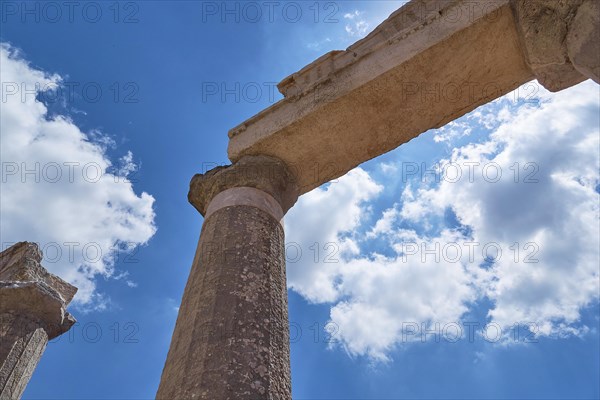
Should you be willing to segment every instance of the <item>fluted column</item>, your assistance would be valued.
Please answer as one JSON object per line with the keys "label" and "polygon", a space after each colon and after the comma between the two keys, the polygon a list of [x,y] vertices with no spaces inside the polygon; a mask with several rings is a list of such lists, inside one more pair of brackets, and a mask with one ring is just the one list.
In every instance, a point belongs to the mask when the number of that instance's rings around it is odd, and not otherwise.
{"label": "fluted column", "polygon": [[76,320],[65,310],[78,289],[49,273],[40,265],[43,255],[36,244],[27,242],[20,242],[0,253],[0,399],[18,399],[22,396],[27,384],[45,349],[48,341],[69,330]]}
{"label": "fluted column", "polygon": [[189,200],[205,218],[198,246],[181,304],[170,348],[157,394],[158,399],[291,399],[288,314],[285,270],[283,216],[296,201],[298,192],[292,175],[283,163],[274,158],[249,156],[244,158],[231,167],[215,169],[204,175],[196,175],[191,182]]}

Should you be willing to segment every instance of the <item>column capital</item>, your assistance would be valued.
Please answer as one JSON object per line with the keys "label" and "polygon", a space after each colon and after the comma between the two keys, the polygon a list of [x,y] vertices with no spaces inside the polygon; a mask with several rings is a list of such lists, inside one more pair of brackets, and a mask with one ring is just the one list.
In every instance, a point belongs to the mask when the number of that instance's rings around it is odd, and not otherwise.
{"label": "column capital", "polygon": [[597,0],[571,0],[567,1],[545,0],[511,0],[511,4],[518,28],[521,44],[526,57],[526,60],[535,76],[544,87],[553,92],[560,91],[588,79],[574,65],[569,56],[569,50],[567,44],[567,38],[574,25],[575,18],[581,5]]}
{"label": "column capital", "polygon": [[26,242],[19,242],[2,252],[0,256],[0,314],[15,314],[38,322],[48,335],[48,339],[52,339],[67,331],[76,322],[73,316],[65,310],[77,291],[77,288],[48,272],[41,266],[42,254],[36,243]]}
{"label": "column capital", "polygon": [[[283,161],[276,158],[265,156],[245,156],[234,164],[229,166],[215,168],[204,174],[197,174],[191,179],[188,200],[205,218],[209,209],[209,205],[216,196],[230,189],[241,188],[251,188],[264,192],[275,200],[281,208],[284,215],[295,203],[299,195],[299,191],[295,176]],[[248,199],[253,197],[250,192],[244,197]]]}

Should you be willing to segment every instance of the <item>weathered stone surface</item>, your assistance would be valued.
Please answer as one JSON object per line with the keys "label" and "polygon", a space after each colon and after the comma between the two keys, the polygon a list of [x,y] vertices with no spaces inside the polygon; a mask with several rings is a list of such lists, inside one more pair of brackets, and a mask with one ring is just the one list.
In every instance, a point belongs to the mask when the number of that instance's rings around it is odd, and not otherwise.
{"label": "weathered stone surface", "polygon": [[0,314],[0,399],[20,399],[48,343],[48,336],[45,330],[39,326],[38,321],[32,321],[23,315],[10,314]]}
{"label": "weathered stone surface", "polygon": [[284,250],[284,233],[281,224],[269,214],[255,207],[245,206],[232,206],[219,209],[208,217],[204,222],[197,251],[185,290],[170,348],[157,395],[157,399],[254,399],[291,400],[288,321]]}
{"label": "weathered stone surface", "polygon": [[66,310],[67,305],[78,290],[59,278],[49,273],[40,265],[43,255],[35,243],[20,242],[0,253],[0,399],[20,398],[49,340],[65,332],[74,324],[75,320]]}
{"label": "weathered stone surface", "polygon": [[29,242],[20,242],[3,251],[0,256],[0,313],[10,313],[27,316],[38,321],[46,331],[51,339],[67,331],[74,324],[75,319],[66,311],[66,307],[78,289],[58,277],[49,273],[41,266],[42,254],[37,245]]}
{"label": "weathered stone surface", "polygon": [[284,163],[276,158],[263,156],[249,156],[241,159],[233,165],[225,167],[218,167],[204,174],[197,174],[192,178],[188,195],[188,200],[201,214],[205,215],[208,205],[216,195],[230,188],[247,187],[258,189],[269,194],[281,205],[284,213],[295,204],[299,194],[294,175]]}
{"label": "weathered stone surface", "polygon": [[9,313],[17,315],[22,315],[35,316],[40,326],[47,332],[50,339],[54,338],[67,331],[75,322],[75,318],[65,310],[66,305],[61,300],[53,290],[42,282],[13,282],[0,282],[0,313],[4,314]]}
{"label": "weathered stone surface", "polygon": [[[327,54],[282,81],[278,87],[286,98],[230,130],[228,156],[234,163],[247,155],[266,155],[275,157],[286,163],[294,173],[302,194],[344,174],[358,165],[393,149],[426,131],[443,125],[537,77],[549,90],[558,90],[582,81],[585,77],[571,64],[565,43],[566,36],[576,23],[598,24],[585,16],[575,18],[579,4],[597,0],[413,0],[398,10],[366,37],[343,51],[335,51]],[[574,39],[573,50],[577,53],[577,46],[588,48],[599,41],[585,30],[586,39],[580,44]],[[587,52],[583,51],[579,57],[583,60]]]}
{"label": "weathered stone surface", "polygon": [[571,25],[579,7],[585,0],[513,0],[512,5],[516,18],[521,40],[527,60],[538,81],[548,89],[555,92],[570,87],[586,79],[572,64],[567,53],[566,39]]}
{"label": "weathered stone surface", "polygon": [[36,244],[28,242],[19,242],[2,252],[0,256],[0,281],[43,282],[57,293],[66,304],[70,303],[77,291],[75,287],[56,276],[51,274],[40,265],[43,255]]}
{"label": "weathered stone surface", "polygon": [[250,156],[229,167],[220,167],[192,178],[188,198],[200,213],[206,216],[196,254],[182,300],[177,321],[157,395],[159,399],[195,398],[202,399],[291,399],[291,389],[283,227],[280,222],[281,217],[297,201],[298,191],[293,175],[284,163],[274,157]]}
{"label": "weathered stone surface", "polygon": [[575,68],[583,75],[600,84],[600,1],[588,0],[583,3],[578,9],[575,18],[572,20],[567,38],[567,47],[568,55]]}
{"label": "weathered stone surface", "polygon": [[282,221],[284,214],[283,210],[278,202],[272,196],[267,193],[257,189],[249,187],[234,187],[221,192],[212,199],[204,217],[207,218],[213,213],[222,208],[240,205],[252,206],[260,209],[266,212],[272,216],[278,221]]}
{"label": "weathered stone surface", "polygon": [[283,160],[295,172],[302,194],[344,174],[361,163],[393,149],[429,129],[443,125],[531,79],[533,75],[522,55],[513,14],[507,1],[485,0],[485,6],[472,8],[473,1],[422,1],[409,3],[393,14],[372,33],[345,51],[330,54],[283,81],[280,86],[286,98],[230,131],[229,158],[234,162],[246,155],[269,155]]}

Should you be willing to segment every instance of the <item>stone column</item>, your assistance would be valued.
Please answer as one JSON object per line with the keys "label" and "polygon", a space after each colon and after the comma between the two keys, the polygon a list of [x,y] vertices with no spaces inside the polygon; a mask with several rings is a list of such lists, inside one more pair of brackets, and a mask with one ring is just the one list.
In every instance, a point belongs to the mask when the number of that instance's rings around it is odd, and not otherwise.
{"label": "stone column", "polygon": [[75,323],[75,319],[66,311],[66,307],[76,293],[77,289],[55,276],[49,273],[40,265],[43,255],[36,244],[27,242],[20,242],[0,253],[0,399],[17,399],[21,397],[32,374],[44,351],[48,341],[67,331]]}
{"label": "stone column", "polygon": [[280,400],[291,399],[288,316],[282,217],[296,201],[298,193],[293,176],[283,163],[277,159],[260,156],[246,156],[231,167],[219,167],[203,175],[196,175],[190,184],[189,200],[205,218],[198,246],[181,304],[170,348],[157,394],[158,399],[275,399]]}

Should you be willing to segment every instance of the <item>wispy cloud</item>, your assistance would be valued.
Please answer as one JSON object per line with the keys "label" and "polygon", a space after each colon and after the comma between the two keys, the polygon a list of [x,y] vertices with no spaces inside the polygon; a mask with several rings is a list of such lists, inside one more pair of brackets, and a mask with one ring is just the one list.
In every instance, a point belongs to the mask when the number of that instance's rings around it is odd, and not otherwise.
{"label": "wispy cloud", "polygon": [[363,11],[355,10],[351,13],[344,14],[344,19],[348,21],[345,26],[345,31],[352,37],[362,37],[366,35],[370,28],[370,25],[367,21],[363,16],[366,13]]}
{"label": "wispy cloud", "polygon": [[325,39],[309,43],[306,45],[308,49],[315,51],[323,51],[321,50],[327,49],[329,44],[332,43],[332,39],[328,37],[325,38]]}

